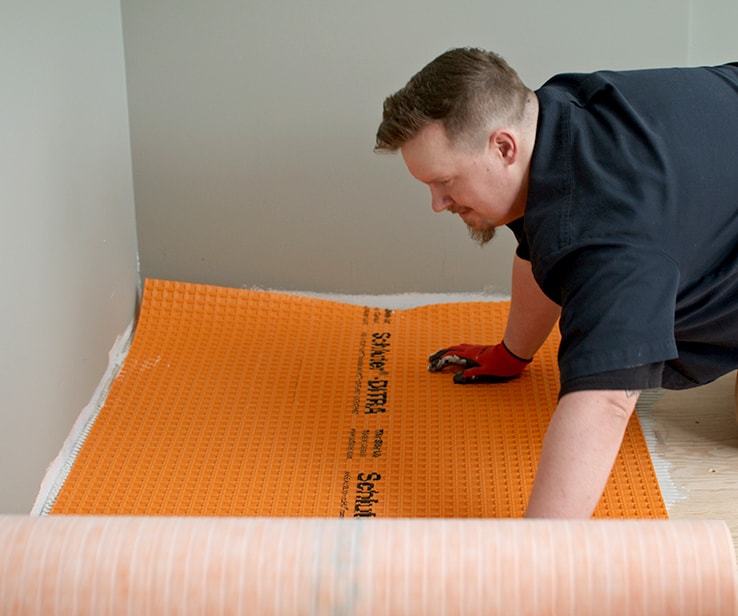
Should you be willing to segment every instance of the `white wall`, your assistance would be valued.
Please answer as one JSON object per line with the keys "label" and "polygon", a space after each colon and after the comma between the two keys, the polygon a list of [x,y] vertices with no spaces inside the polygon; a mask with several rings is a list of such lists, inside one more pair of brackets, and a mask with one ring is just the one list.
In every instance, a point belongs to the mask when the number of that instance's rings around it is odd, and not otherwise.
{"label": "white wall", "polygon": [[77,415],[89,401],[108,363],[108,352],[133,318],[138,284],[137,257],[120,11],[118,0],[35,0],[34,2],[0,2],[0,206],[2,213],[0,248],[2,347],[0,354],[0,513],[29,512],[46,469],[58,452]]}
{"label": "white wall", "polygon": [[691,65],[712,65],[738,61],[738,0],[690,0],[689,61]]}
{"label": "white wall", "polygon": [[684,65],[688,58],[689,0],[562,0],[479,1],[475,0],[272,1],[196,0],[122,0],[131,118],[133,161],[142,271],[147,276],[229,285],[363,293],[410,291],[478,291],[489,285],[504,291],[508,287],[512,242],[507,234],[482,251],[468,240],[463,226],[449,216],[431,214],[427,190],[409,177],[399,157],[375,155],[372,151],[383,99],[435,56],[453,46],[476,45],[502,52],[533,88],[558,71]]}

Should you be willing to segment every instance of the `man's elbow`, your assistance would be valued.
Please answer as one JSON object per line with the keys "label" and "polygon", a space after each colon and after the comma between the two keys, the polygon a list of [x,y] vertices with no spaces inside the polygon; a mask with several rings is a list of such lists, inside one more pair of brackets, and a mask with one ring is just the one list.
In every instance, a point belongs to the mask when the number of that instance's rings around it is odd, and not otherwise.
{"label": "man's elbow", "polygon": [[[618,421],[628,422],[633,414],[640,392],[636,390],[587,390],[573,392],[563,395],[561,401],[566,406],[571,403],[577,406],[585,406],[591,410],[595,410]],[[570,399],[564,401],[565,397]]]}

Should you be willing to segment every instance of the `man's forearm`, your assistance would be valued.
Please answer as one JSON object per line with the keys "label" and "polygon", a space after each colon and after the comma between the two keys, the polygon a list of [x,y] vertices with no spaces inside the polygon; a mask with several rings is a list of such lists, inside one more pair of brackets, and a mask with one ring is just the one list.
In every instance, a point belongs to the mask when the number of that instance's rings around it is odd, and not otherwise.
{"label": "man's forearm", "polygon": [[625,430],[636,403],[638,392],[612,391],[579,391],[562,396],[547,430],[532,492],[525,517],[568,518],[585,518],[591,516],[603,492],[621,444]]}
{"label": "man's forearm", "polygon": [[512,281],[511,308],[504,336],[505,343],[511,352],[521,358],[530,359],[545,341],[560,315],[560,307],[549,299],[540,289],[533,276],[530,263],[516,256],[513,263]]}

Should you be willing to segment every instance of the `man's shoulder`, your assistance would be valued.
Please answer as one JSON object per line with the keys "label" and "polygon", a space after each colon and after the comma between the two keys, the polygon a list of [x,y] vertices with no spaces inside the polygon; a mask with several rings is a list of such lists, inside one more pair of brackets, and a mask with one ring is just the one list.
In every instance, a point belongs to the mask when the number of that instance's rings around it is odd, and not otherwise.
{"label": "man's shoulder", "polygon": [[678,100],[672,88],[692,83],[726,82],[738,86],[738,62],[729,62],[721,65],[688,67],[680,66],[626,69],[622,70],[604,69],[591,72],[567,72],[556,74],[546,81],[536,92],[545,104],[557,98],[565,97],[585,104],[598,92],[605,90],[616,90],[626,92],[641,93],[645,92],[652,95],[662,89],[669,93],[671,100]]}

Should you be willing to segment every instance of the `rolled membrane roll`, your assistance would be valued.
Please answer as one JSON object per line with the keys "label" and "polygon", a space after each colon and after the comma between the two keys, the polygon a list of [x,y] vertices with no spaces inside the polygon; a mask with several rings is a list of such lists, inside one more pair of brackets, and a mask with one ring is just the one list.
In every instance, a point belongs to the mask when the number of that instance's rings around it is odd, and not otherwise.
{"label": "rolled membrane roll", "polygon": [[0,603],[2,614],[152,614],[391,614],[609,615],[732,615],[736,613],[735,554],[727,527],[721,522],[710,521],[401,519],[350,520],[305,518],[243,519],[230,518],[46,517],[0,516]]}

